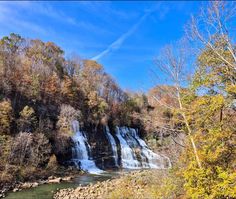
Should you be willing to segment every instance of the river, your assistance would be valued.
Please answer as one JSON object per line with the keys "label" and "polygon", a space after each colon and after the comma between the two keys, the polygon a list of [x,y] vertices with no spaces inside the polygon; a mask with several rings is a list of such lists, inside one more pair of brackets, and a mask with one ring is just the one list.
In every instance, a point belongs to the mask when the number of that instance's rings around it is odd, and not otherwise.
{"label": "river", "polygon": [[5,198],[8,199],[52,199],[53,197],[54,192],[58,189],[69,188],[74,188],[78,186],[80,184],[85,186],[91,183],[95,183],[99,181],[102,181],[110,179],[113,177],[117,176],[120,174],[117,172],[109,172],[98,175],[86,174],[75,177],[72,182],[63,182],[59,184],[47,184],[41,185],[37,187],[28,189],[25,189],[19,192],[9,192]]}

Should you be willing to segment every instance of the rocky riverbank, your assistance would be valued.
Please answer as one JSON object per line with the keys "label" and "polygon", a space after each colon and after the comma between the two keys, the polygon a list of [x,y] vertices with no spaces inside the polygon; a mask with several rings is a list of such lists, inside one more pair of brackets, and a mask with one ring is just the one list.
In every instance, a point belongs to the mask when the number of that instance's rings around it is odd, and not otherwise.
{"label": "rocky riverbank", "polygon": [[160,183],[160,179],[158,180],[159,177],[165,175],[166,171],[151,171],[145,170],[143,171],[136,171],[124,174],[122,174],[119,178],[108,180],[102,182],[98,182],[95,184],[91,184],[87,186],[80,186],[74,189],[71,188],[67,189],[62,189],[55,193],[53,198],[56,199],[88,199],[86,198],[95,199],[100,198],[104,199],[129,198],[139,198],[137,199],[146,198],[156,198],[156,194],[152,191],[159,188],[152,186]]}
{"label": "rocky riverbank", "polygon": [[0,198],[4,198],[8,192],[12,191],[15,192],[22,191],[20,190],[32,188],[45,184],[51,184],[55,183],[68,182],[73,180],[74,176],[83,174],[85,172],[75,169],[71,168],[69,169],[62,169],[59,171],[55,172],[55,175],[47,176],[41,176],[43,177],[39,179],[35,179],[31,181],[22,182],[20,181],[13,181],[9,183],[6,184],[0,188]]}
{"label": "rocky riverbank", "polygon": [[72,181],[73,177],[74,176],[60,177],[50,176],[49,178],[45,180],[41,180],[34,182],[19,182],[14,184],[10,187],[5,187],[5,188],[1,190],[0,197],[0,198],[4,198],[5,197],[7,192],[11,190],[14,192],[20,191],[24,189],[34,188],[41,185],[46,184],[50,184],[63,182],[67,182]]}

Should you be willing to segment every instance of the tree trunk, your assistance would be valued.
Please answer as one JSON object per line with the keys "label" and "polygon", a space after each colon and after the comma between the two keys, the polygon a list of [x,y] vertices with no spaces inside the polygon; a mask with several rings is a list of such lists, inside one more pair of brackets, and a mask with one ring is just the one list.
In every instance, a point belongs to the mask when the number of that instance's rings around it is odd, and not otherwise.
{"label": "tree trunk", "polygon": [[184,122],[187,128],[187,133],[192,145],[193,150],[197,163],[199,168],[202,168],[201,162],[199,156],[198,157],[197,147],[196,147],[194,139],[192,135],[192,131],[190,127],[185,114],[183,108],[180,96],[179,90],[177,87],[177,90],[178,94],[177,92],[179,106],[181,113],[182,116],[184,120]]}

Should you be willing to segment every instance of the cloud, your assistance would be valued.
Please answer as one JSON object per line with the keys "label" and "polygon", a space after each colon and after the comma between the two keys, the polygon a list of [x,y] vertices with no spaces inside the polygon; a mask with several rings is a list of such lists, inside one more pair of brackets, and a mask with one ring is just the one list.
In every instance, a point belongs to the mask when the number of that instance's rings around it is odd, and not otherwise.
{"label": "cloud", "polygon": [[[0,23],[2,27],[10,32],[17,32],[23,35],[26,32],[30,32],[35,33],[38,35],[48,35],[46,36],[58,35],[55,31],[55,24],[51,25],[52,22],[51,19],[56,22],[61,24],[70,26],[83,31],[86,32],[96,33],[96,35],[110,35],[111,32],[95,24],[88,21],[80,20],[74,17],[69,13],[62,10],[60,4],[54,3],[50,4],[46,2],[32,2],[28,1],[18,2],[0,2]],[[40,19],[46,19],[50,19],[48,23],[46,23]],[[65,31],[68,29],[64,29]]]}
{"label": "cloud", "polygon": [[[58,21],[58,22],[73,26],[76,28],[81,28],[79,29],[87,30],[91,32],[96,32],[97,34],[99,33],[105,35],[103,34],[107,34],[111,33],[109,32],[97,25],[93,23],[90,23],[88,20],[84,21],[83,19],[83,21],[71,16],[59,9],[58,8],[56,9],[49,4],[48,3],[44,3],[32,2],[31,5],[29,3],[28,5],[32,12],[35,13],[45,16]],[[56,5],[55,3],[54,6]],[[90,12],[93,13],[95,12]]]}
{"label": "cloud", "polygon": [[[1,25],[9,28],[12,29],[20,31],[25,30],[36,32],[36,33],[47,34],[48,31],[44,30],[46,29],[40,26],[35,23],[31,22],[27,20],[22,19],[21,16],[22,16],[20,10],[16,9],[16,7],[12,7],[13,4],[10,2],[1,2],[0,5],[0,21]],[[21,2],[23,3],[17,2],[15,5],[17,6],[24,7],[28,6],[28,3],[26,2]]]}
{"label": "cloud", "polygon": [[[51,6],[45,3],[41,4],[37,3],[37,5],[35,3],[36,2],[32,2],[31,6],[30,4],[29,6],[34,13],[41,14],[41,15],[49,17],[57,20],[63,22],[67,23],[71,25],[77,25],[76,19],[66,14],[58,9],[56,10]],[[36,5],[32,5],[34,4],[35,4]]]}
{"label": "cloud", "polygon": [[120,47],[126,39],[136,31],[141,24],[150,14],[156,10],[156,7],[155,9],[147,10],[145,14],[140,18],[139,19],[127,32],[123,34],[116,40],[112,43],[103,51],[97,55],[92,58],[92,60],[96,60],[100,59],[106,55],[114,50],[116,50],[120,48]]}
{"label": "cloud", "polygon": [[12,12],[18,12],[20,13],[25,12],[23,13],[37,14],[52,18],[57,20],[60,21],[68,23],[72,25],[76,25],[76,22],[74,18],[67,15],[63,12],[59,10],[55,10],[53,7],[46,3],[34,2],[0,2],[0,7],[9,9]]}

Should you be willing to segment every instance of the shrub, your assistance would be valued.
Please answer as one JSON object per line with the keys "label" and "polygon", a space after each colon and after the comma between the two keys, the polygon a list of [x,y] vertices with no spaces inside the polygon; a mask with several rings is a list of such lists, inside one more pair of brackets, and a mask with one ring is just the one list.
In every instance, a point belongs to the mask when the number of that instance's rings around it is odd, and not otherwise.
{"label": "shrub", "polygon": [[31,158],[30,163],[36,167],[41,167],[45,166],[48,162],[50,158],[51,152],[51,146],[48,139],[47,138],[43,133],[38,133],[33,136],[32,148],[31,153]]}
{"label": "shrub", "polygon": [[27,106],[26,105],[20,113],[20,117],[17,121],[18,130],[24,132],[33,132],[36,128],[37,124],[37,120],[34,109],[31,107]]}
{"label": "shrub", "polygon": [[0,178],[0,182],[5,183],[10,183],[14,180],[12,179],[19,179],[19,168],[16,166],[8,164],[5,164],[4,170],[1,173]]}
{"label": "shrub", "polygon": [[23,132],[22,132],[17,135],[18,136],[14,139],[13,144],[11,149],[10,158],[10,163],[17,165],[21,165],[26,164],[28,163],[31,155],[31,149],[33,138],[32,139],[32,134]]}
{"label": "shrub", "polygon": [[47,164],[48,161],[50,157],[51,151],[51,146],[48,139],[47,139],[45,135],[41,133],[34,134],[24,132],[24,133],[21,132],[15,139],[13,143],[12,150],[11,148],[10,161],[11,163],[17,165],[31,165],[37,167],[41,167]]}
{"label": "shrub", "polygon": [[8,100],[2,100],[4,101],[0,102],[0,126],[1,126],[0,130],[0,134],[8,134],[10,133],[10,129],[12,120],[12,109],[11,102]]}
{"label": "shrub", "polygon": [[69,105],[62,104],[60,113],[59,118],[57,123],[57,127],[58,127],[60,133],[66,134],[68,135],[72,135],[71,124],[73,120],[78,120],[80,113],[79,111],[74,109],[74,108]]}
{"label": "shrub", "polygon": [[54,171],[58,168],[58,164],[57,159],[54,153],[52,156],[51,154],[49,161],[47,165],[47,169],[50,171]]}
{"label": "shrub", "polygon": [[0,135],[0,155],[1,159],[0,164],[0,171],[3,170],[4,167],[7,162],[9,154],[10,154],[11,144],[12,140],[11,136],[7,135]]}

